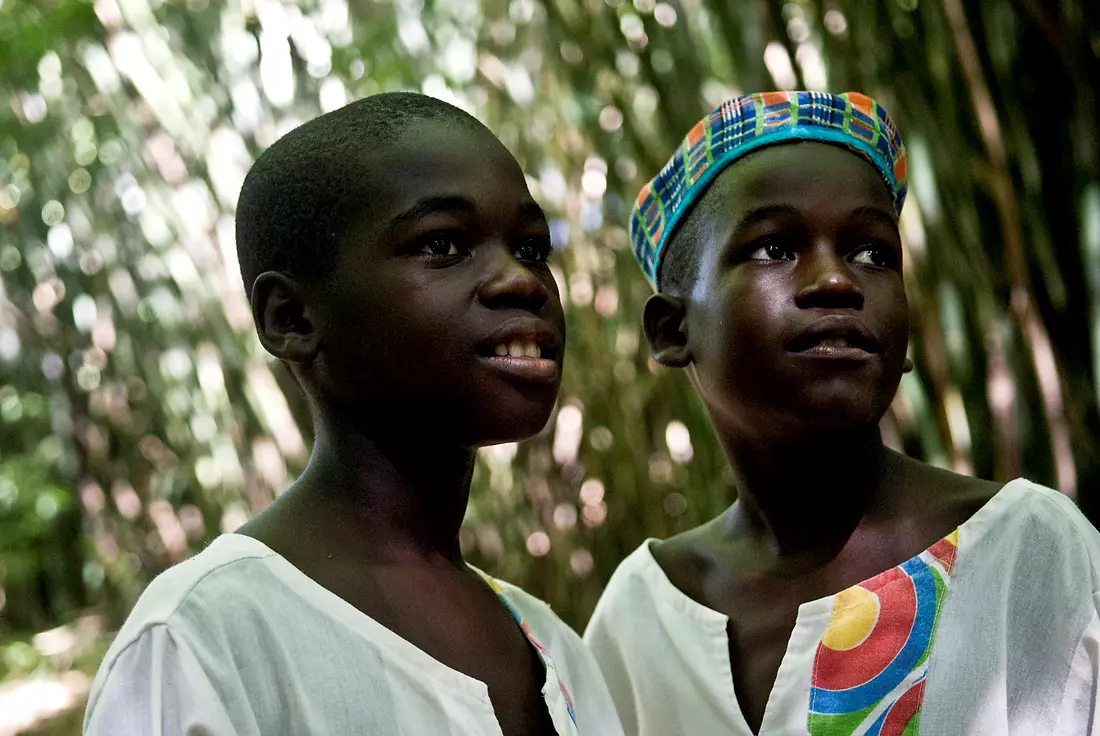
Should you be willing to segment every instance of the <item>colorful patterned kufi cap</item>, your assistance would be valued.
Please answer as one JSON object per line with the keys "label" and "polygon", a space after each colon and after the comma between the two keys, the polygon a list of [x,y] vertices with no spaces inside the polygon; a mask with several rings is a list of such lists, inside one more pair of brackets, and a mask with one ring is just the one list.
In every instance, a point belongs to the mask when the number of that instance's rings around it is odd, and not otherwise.
{"label": "colorful patterned kufi cap", "polygon": [[695,125],[665,167],[639,193],[628,226],[634,254],[651,285],[656,289],[660,263],[669,240],[687,212],[725,168],[743,156],[762,147],[799,140],[841,144],[869,161],[880,173],[892,197],[895,209],[900,214],[907,191],[906,152],[897,128],[877,101],[855,91],[837,95],[818,92],[793,91],[760,93],[729,99]]}

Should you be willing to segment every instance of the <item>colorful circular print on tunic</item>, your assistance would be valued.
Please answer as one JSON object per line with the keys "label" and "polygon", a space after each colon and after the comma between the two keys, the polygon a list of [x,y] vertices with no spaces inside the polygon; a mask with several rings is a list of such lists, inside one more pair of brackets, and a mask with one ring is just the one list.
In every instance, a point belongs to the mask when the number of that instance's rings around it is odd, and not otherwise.
{"label": "colorful circular print on tunic", "polygon": [[924,680],[939,615],[957,552],[957,530],[925,551],[898,566],[837,594],[832,615],[816,651],[812,675],[808,729],[813,736],[906,736],[916,733],[924,690]]}

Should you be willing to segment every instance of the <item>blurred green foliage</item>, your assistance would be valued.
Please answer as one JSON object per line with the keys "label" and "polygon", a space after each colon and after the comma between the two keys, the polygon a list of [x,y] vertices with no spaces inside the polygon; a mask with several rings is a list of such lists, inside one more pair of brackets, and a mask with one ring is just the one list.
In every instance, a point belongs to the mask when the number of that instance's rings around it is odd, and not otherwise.
{"label": "blurred green foliage", "polygon": [[715,514],[734,498],[729,475],[698,401],[683,376],[661,370],[648,356],[638,319],[648,289],[629,253],[625,228],[633,196],[702,113],[734,93],[772,88],[857,89],[878,97],[898,120],[911,151],[911,193],[903,221],[916,371],[907,377],[882,431],[889,444],[937,464],[1002,480],[1022,474],[1070,493],[1097,519],[1100,490],[1100,6],[1088,0],[888,0],[877,4],[848,0],[496,0],[425,3],[421,0],[1,0],[0,13],[0,144],[0,636],[6,671],[26,673],[28,637],[96,608],[115,626],[150,578],[265,506],[306,462],[309,432],[303,401],[286,372],[267,358],[254,337],[235,262],[232,215],[239,184],[254,155],[293,125],[354,98],[390,89],[417,89],[456,102],[481,117],[514,150],[553,221],[557,275],[569,318],[570,344],[561,401],[546,431],[530,442],[483,451],[462,543],[471,561],[546,598],[566,620],[582,626],[616,563],[647,537],[673,534]]}

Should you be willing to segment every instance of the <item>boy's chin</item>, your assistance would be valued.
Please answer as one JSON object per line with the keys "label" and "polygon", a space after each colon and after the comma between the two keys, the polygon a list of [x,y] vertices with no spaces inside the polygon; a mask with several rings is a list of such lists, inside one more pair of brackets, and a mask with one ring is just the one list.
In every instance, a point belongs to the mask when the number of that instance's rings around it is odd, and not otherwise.
{"label": "boy's chin", "polygon": [[802,411],[795,412],[802,430],[808,434],[817,434],[841,435],[859,433],[876,428],[890,405],[877,402],[838,399],[831,401],[815,402],[812,406],[804,407]]}
{"label": "boy's chin", "polygon": [[837,439],[841,437],[858,435],[877,430],[880,421],[888,409],[890,404],[864,397],[848,396],[816,397],[812,400],[788,402],[783,406],[771,406],[764,412],[759,407],[745,408],[740,411],[732,407],[733,416],[737,417],[735,424],[737,433],[748,432],[757,440],[772,441],[781,443]]}
{"label": "boy's chin", "polygon": [[516,407],[506,413],[502,410],[501,414],[486,418],[470,445],[480,447],[484,447],[526,440],[537,435],[546,428],[552,409],[552,404],[545,406]]}

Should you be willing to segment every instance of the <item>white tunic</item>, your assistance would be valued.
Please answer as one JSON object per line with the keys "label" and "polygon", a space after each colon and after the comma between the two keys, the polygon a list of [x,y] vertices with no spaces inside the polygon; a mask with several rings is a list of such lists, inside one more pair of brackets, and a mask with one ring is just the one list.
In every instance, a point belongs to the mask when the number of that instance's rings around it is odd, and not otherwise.
{"label": "white tunic", "polygon": [[[1100,536],[1065,496],[1024,480],[1010,482],[952,535],[907,562],[846,591],[802,604],[765,711],[759,736],[819,734],[877,734],[1062,736],[1099,733],[1100,626],[1097,592],[1100,588]],[[602,669],[627,733],[643,736],[697,735],[749,736],[751,732],[735,697],[728,653],[727,617],[690,599],[672,585],[651,554],[649,540],[620,565],[599,603],[584,637]]]}
{"label": "white tunic", "polygon": [[[110,649],[92,685],[83,733],[98,736],[403,736],[501,736],[486,685],[448,667],[328,591],[257,540],[235,533],[219,537],[205,551],[159,575],[143,594]],[[545,664],[546,678],[542,694],[559,735],[622,734],[609,694],[594,661],[578,636],[543,603],[515,587],[490,580],[497,593],[523,621]]]}

